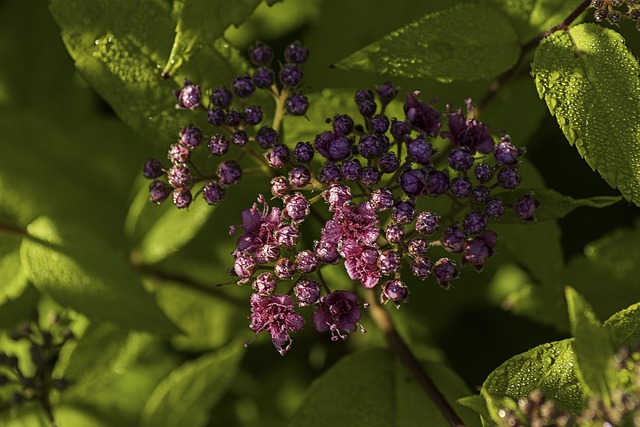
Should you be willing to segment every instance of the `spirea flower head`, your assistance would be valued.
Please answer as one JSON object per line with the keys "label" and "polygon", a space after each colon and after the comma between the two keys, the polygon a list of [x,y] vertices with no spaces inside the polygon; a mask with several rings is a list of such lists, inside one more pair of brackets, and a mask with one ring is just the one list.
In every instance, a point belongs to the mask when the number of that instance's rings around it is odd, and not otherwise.
{"label": "spirea flower head", "polygon": [[332,341],[336,341],[339,339],[346,340],[348,334],[356,331],[361,318],[360,307],[358,303],[358,297],[354,293],[340,290],[321,298],[317,305],[317,309],[313,314],[313,322],[315,327],[318,332],[330,332]]}

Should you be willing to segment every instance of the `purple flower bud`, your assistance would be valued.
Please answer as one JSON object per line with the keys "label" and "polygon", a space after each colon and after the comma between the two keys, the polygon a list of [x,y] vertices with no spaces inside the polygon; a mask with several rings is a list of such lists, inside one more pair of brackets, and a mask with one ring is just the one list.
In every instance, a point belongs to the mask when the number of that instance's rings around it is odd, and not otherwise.
{"label": "purple flower bud", "polygon": [[240,125],[243,119],[242,114],[239,112],[235,110],[229,110],[226,114],[224,120],[225,118],[225,124],[230,127],[234,128]]}
{"label": "purple flower bud", "polygon": [[241,98],[246,98],[250,96],[255,90],[255,85],[251,77],[247,73],[243,76],[239,76],[234,79],[232,85],[232,89],[235,95]]}
{"label": "purple flower bud", "polygon": [[236,275],[242,279],[237,283],[246,283],[252,275],[254,271],[256,266],[256,262],[254,258],[248,254],[242,252],[237,254],[234,263],[233,269]]}
{"label": "purple flower bud", "polygon": [[481,184],[486,183],[492,179],[494,174],[494,170],[491,165],[484,163],[480,163],[475,166],[474,170],[474,174],[476,178]]}
{"label": "purple flower bud", "polygon": [[310,211],[310,205],[307,199],[300,193],[295,194],[290,196],[286,196],[284,200],[285,205],[284,209],[284,213],[285,217],[289,218],[293,221],[297,223],[303,221],[308,215]]}
{"label": "purple flower bud", "polygon": [[299,306],[305,306],[314,304],[320,299],[321,293],[321,285],[317,281],[311,280],[304,278],[300,278],[296,283],[293,288],[294,294],[299,303]]}
{"label": "purple flower bud", "polygon": [[485,213],[489,218],[498,219],[503,215],[505,211],[505,207],[504,203],[502,199],[498,197],[493,197],[485,200]]}
{"label": "purple flower bud", "polygon": [[454,253],[459,253],[463,251],[463,245],[467,238],[466,234],[459,229],[457,224],[453,224],[445,230],[441,239],[442,244],[447,251]]}
{"label": "purple flower bud", "polygon": [[299,272],[303,274],[309,274],[313,272],[317,269],[318,265],[318,261],[313,251],[307,250],[303,250],[296,255],[295,260],[296,267]]}
{"label": "purple flower bud", "polygon": [[369,100],[365,100],[358,104],[357,103],[357,107],[360,113],[363,117],[368,118],[372,117],[375,113],[377,108],[375,101]]}
{"label": "purple flower bud", "polygon": [[157,178],[165,174],[164,169],[161,160],[151,158],[146,161],[143,168],[143,174],[146,178],[153,179]]}
{"label": "purple flower bud", "polygon": [[426,186],[425,193],[431,196],[436,197],[446,193],[449,188],[449,177],[447,169],[442,171],[436,170],[429,170],[426,176]]}
{"label": "purple flower bud", "polygon": [[260,106],[256,105],[252,105],[245,108],[243,112],[244,119],[246,124],[250,126],[254,126],[259,124],[263,118],[263,114]]}
{"label": "purple flower bud", "polygon": [[346,340],[347,336],[345,333],[351,333],[357,331],[357,325],[361,317],[359,305],[357,303],[357,295],[347,291],[339,290],[319,299],[318,308],[314,313],[312,317],[315,328],[319,332],[331,332],[333,342],[339,339]]}
{"label": "purple flower bud", "polygon": [[392,136],[393,136],[395,140],[400,142],[404,142],[410,134],[411,130],[409,124],[404,121],[399,121],[395,118],[391,120],[390,132]]}
{"label": "purple flower bud", "polygon": [[291,249],[295,248],[298,242],[300,237],[300,233],[296,228],[289,224],[284,223],[279,226],[275,233],[275,237],[278,245],[286,248]]}
{"label": "purple flower bud", "polygon": [[256,333],[265,330],[269,331],[274,345],[280,354],[283,355],[291,348],[292,343],[289,333],[302,329],[304,325],[304,320],[302,316],[295,312],[293,301],[291,297],[285,294],[278,294],[271,296],[265,296],[258,294],[252,294],[251,299],[251,306],[250,329]]}
{"label": "purple flower bud", "polygon": [[440,217],[436,214],[428,211],[425,211],[418,214],[416,218],[416,223],[415,228],[417,232],[426,235],[434,234],[433,233],[438,230]]}
{"label": "purple flower bud", "polygon": [[357,159],[351,159],[343,162],[341,166],[341,172],[344,179],[348,181],[354,181],[358,180],[361,176],[362,170],[361,162]]}
{"label": "purple flower bud", "polygon": [[413,259],[410,268],[413,275],[421,280],[426,280],[432,272],[433,268],[433,262],[431,259],[420,256],[418,256]]}
{"label": "purple flower bud", "polygon": [[470,196],[473,186],[471,182],[465,177],[457,177],[452,180],[450,188],[450,192],[452,196],[458,199],[464,199]]}
{"label": "purple flower bud", "polygon": [[392,224],[386,228],[385,233],[385,237],[387,241],[391,244],[397,244],[401,243],[403,238],[404,238],[405,234],[404,226],[400,224]]}
{"label": "purple flower bud", "polygon": [[212,104],[223,109],[228,108],[231,104],[233,97],[232,93],[228,88],[224,87],[220,87],[214,90],[213,90],[211,95],[210,100]]}
{"label": "purple flower bud", "polygon": [[192,195],[189,189],[183,187],[174,188],[172,195],[173,202],[176,207],[180,209],[187,208],[191,204],[192,200]]}
{"label": "purple flower bud", "polygon": [[382,134],[386,133],[389,128],[390,124],[388,117],[382,114],[374,115],[370,120],[371,131],[377,134]]}
{"label": "purple flower bud", "polygon": [[277,286],[277,282],[275,277],[271,273],[267,272],[263,272],[258,275],[256,279],[252,284],[252,288],[256,291],[261,295],[271,295],[276,290]]}
{"label": "purple flower bud", "polygon": [[399,182],[400,186],[405,193],[406,194],[411,197],[417,197],[423,194],[426,188],[426,180],[423,171],[419,169],[410,169],[405,171],[400,175]]}
{"label": "purple flower bud", "polygon": [[385,211],[392,208],[394,204],[395,200],[392,191],[385,187],[383,188],[374,189],[371,195],[371,200],[375,207],[379,211]]}
{"label": "purple flower bud", "polygon": [[380,253],[378,261],[378,266],[382,275],[391,275],[395,273],[400,270],[401,266],[401,256],[396,252],[391,250],[387,250]]}
{"label": "purple flower bud", "polygon": [[295,272],[295,264],[291,259],[287,258],[280,258],[276,263],[274,267],[274,271],[276,276],[282,280],[286,280],[290,279],[294,276]]}
{"label": "purple flower bud", "polygon": [[517,216],[522,220],[532,222],[536,220],[535,215],[535,210],[541,205],[540,201],[533,199],[533,193],[529,192],[520,197],[516,202],[513,208]]}
{"label": "purple flower bud", "polygon": [[225,136],[221,134],[218,134],[211,136],[208,144],[208,148],[211,153],[217,156],[222,156],[227,153],[229,148],[229,144]]}
{"label": "purple flower bud", "polygon": [[257,41],[254,45],[250,46],[248,50],[249,58],[252,63],[257,66],[269,66],[274,56],[273,50],[267,45],[261,41]]}
{"label": "purple flower bud", "polygon": [[280,256],[280,250],[278,246],[273,244],[266,244],[261,246],[256,250],[255,259],[258,264],[267,264],[276,261]]}
{"label": "purple flower bud", "polygon": [[472,164],[473,166],[474,159],[473,155],[468,151],[464,149],[455,149],[450,152],[448,162],[451,168],[458,171],[465,171],[471,168]]}
{"label": "purple flower bud", "polygon": [[299,94],[295,94],[288,97],[285,102],[285,108],[288,114],[295,116],[304,116],[308,110],[309,104],[309,99],[304,95]]}
{"label": "purple flower bud", "polygon": [[210,205],[215,205],[221,201],[224,196],[225,192],[225,188],[221,184],[216,181],[209,181],[203,188],[202,192],[204,200]]}
{"label": "purple flower bud", "polygon": [[448,138],[455,144],[460,147],[465,147],[473,154],[477,151],[486,154],[493,152],[495,144],[487,127],[483,124],[474,119],[468,119],[464,117],[461,111],[457,110],[456,112],[448,114],[449,132],[442,132],[442,136]]}
{"label": "purple flower bud", "polygon": [[477,234],[481,232],[486,228],[488,220],[485,214],[475,210],[473,210],[465,215],[463,222],[463,227],[465,231],[469,234]]}
{"label": "purple flower bud", "polygon": [[298,188],[303,187],[309,183],[311,178],[311,174],[308,168],[304,166],[298,165],[292,167],[288,174],[288,178],[291,185]]}
{"label": "purple flower bud", "polygon": [[315,151],[312,146],[309,142],[305,142],[299,141],[294,149],[294,157],[297,163],[309,163],[313,159]]}
{"label": "purple flower bud", "polygon": [[339,257],[337,245],[332,242],[322,239],[315,245],[314,251],[315,249],[316,256],[319,261],[329,264],[337,264]]}
{"label": "purple flower bud", "polygon": [[367,159],[372,159],[380,156],[382,152],[382,148],[380,144],[380,141],[377,135],[367,135],[362,137],[358,144],[358,150],[361,155]]}
{"label": "purple flower bud", "polygon": [[413,221],[415,217],[416,213],[415,203],[409,200],[407,201],[399,201],[395,204],[393,208],[391,217],[394,222],[400,224],[407,224]]}
{"label": "purple flower bud", "polygon": [[342,178],[340,169],[337,165],[330,163],[326,163],[321,169],[319,173],[318,179],[321,183],[328,184],[334,184],[339,183]]}
{"label": "purple flower bud", "polygon": [[282,66],[280,71],[279,76],[280,81],[285,88],[289,89],[293,89],[300,85],[303,77],[303,71],[297,64],[287,63]]}
{"label": "purple flower bud", "polygon": [[233,133],[232,138],[233,143],[237,146],[242,147],[249,141],[249,137],[246,131],[242,130],[238,130]]}
{"label": "purple flower bud", "polygon": [[258,131],[255,137],[256,141],[260,146],[261,148],[266,149],[273,147],[278,141],[278,133],[274,129],[269,126],[262,126]]}
{"label": "purple flower bud", "polygon": [[380,171],[376,168],[371,166],[365,166],[362,170],[361,177],[360,175],[360,180],[364,185],[368,187],[372,187],[376,185],[380,182],[382,175]]}
{"label": "purple flower bud", "polygon": [[167,173],[169,184],[174,187],[184,187],[190,182],[191,178],[191,174],[189,169],[186,164],[177,164],[179,165],[174,165],[169,169]]}
{"label": "purple flower bud", "polygon": [[201,92],[200,87],[185,79],[184,84],[182,88],[177,95],[178,103],[175,108],[182,109],[187,109],[194,110],[200,106]]}
{"label": "purple flower bud", "polygon": [[274,197],[281,197],[279,198],[285,197],[289,193],[290,189],[289,182],[286,177],[282,176],[276,176],[271,181],[271,192]]}
{"label": "purple flower bud", "polygon": [[242,169],[239,163],[235,160],[227,160],[227,161],[220,163],[217,170],[217,175],[222,183],[226,185],[232,185],[236,183],[241,179],[242,175]]}
{"label": "purple flower bud", "polygon": [[381,155],[379,162],[379,167],[382,173],[391,173],[396,171],[400,165],[400,162],[398,158],[395,153],[391,152],[386,152]]}
{"label": "purple flower bud", "polygon": [[498,184],[503,188],[509,190],[513,190],[519,185],[520,181],[520,177],[518,173],[516,168],[508,166],[509,167],[504,167],[499,170],[497,178]]}
{"label": "purple flower bud", "polygon": [[352,132],[354,128],[354,122],[352,118],[345,114],[343,115],[336,115],[333,120],[333,129],[336,134],[340,134],[346,136]]}
{"label": "purple flower bud", "polygon": [[477,271],[481,271],[488,258],[493,255],[497,239],[496,233],[487,229],[481,235],[466,242],[464,246],[464,255],[461,261],[463,265],[468,264],[472,265]]}
{"label": "purple flower bud", "polygon": [[376,89],[379,98],[382,104],[385,105],[389,103],[397,96],[398,92],[398,88],[396,88],[389,82],[385,82],[382,86],[376,87]]}
{"label": "purple flower bud", "polygon": [[427,104],[419,101],[411,93],[407,92],[406,101],[404,108],[407,121],[412,128],[425,132],[429,136],[436,136],[438,133],[441,125],[440,118],[440,113]]}
{"label": "purple flower bud", "polygon": [[456,262],[448,258],[442,258],[435,262],[433,269],[433,274],[435,279],[437,283],[445,289],[450,289],[450,282],[458,278],[459,277],[459,273],[456,267]]}
{"label": "purple flower bud", "polygon": [[413,237],[407,244],[407,250],[409,254],[413,257],[421,256],[427,253],[429,246],[428,242],[424,238],[418,237]]}
{"label": "purple flower bud", "polygon": [[512,166],[518,164],[518,158],[523,152],[523,150],[519,149],[513,145],[510,141],[509,137],[505,135],[498,144],[495,148],[494,152],[494,156],[497,162],[506,165]]}
{"label": "purple flower bud", "polygon": [[181,129],[179,133],[179,143],[190,149],[194,149],[199,145],[202,140],[203,136],[202,131],[196,125],[190,124],[186,127]]}
{"label": "purple flower bud", "polygon": [[482,185],[480,185],[473,188],[472,192],[475,203],[484,203],[487,199],[489,196],[491,190],[487,187]]}
{"label": "purple flower bud", "polygon": [[357,90],[355,94],[354,99],[356,104],[360,104],[366,101],[375,101],[374,95],[372,91],[368,89],[364,89],[366,90]]}
{"label": "purple flower bud", "polygon": [[270,88],[273,84],[275,80],[274,72],[270,68],[264,67],[256,69],[252,77],[256,87],[261,89],[265,89]]}
{"label": "purple flower bud", "polygon": [[420,137],[416,138],[416,139],[407,141],[407,148],[408,154],[410,159],[422,165],[428,165],[431,157],[434,152],[433,145]]}
{"label": "purple flower bud", "polygon": [[270,167],[275,168],[282,168],[287,164],[289,160],[290,154],[289,150],[287,146],[282,144],[276,144],[270,152],[264,154],[268,162]]}
{"label": "purple flower bud", "polygon": [[308,49],[301,45],[299,41],[295,41],[287,46],[284,52],[284,56],[286,61],[290,63],[301,64],[305,62],[308,57],[309,53]]}
{"label": "purple flower bud", "polygon": [[344,205],[351,202],[352,196],[351,190],[348,186],[337,184],[332,186],[323,192],[322,195],[324,199],[329,206],[329,210],[332,212],[342,208]]}
{"label": "purple flower bud", "polygon": [[409,290],[403,282],[399,280],[391,280],[386,282],[382,286],[382,291],[380,299],[381,303],[385,304],[389,301],[393,302],[397,309],[400,305],[407,300],[409,294]]}
{"label": "purple flower bud", "polygon": [[150,202],[158,204],[166,200],[171,192],[171,188],[166,182],[156,180],[150,183],[149,188],[150,198]]}
{"label": "purple flower bud", "polygon": [[319,153],[328,160],[335,161],[346,159],[351,153],[351,145],[350,140],[341,135],[336,135],[328,131],[323,132],[323,133],[316,135],[314,142],[314,146]]}
{"label": "purple flower bud", "polygon": [[171,145],[167,155],[167,158],[174,164],[181,164],[186,163],[189,161],[191,154],[190,150],[186,147],[180,144],[176,143]]}
{"label": "purple flower bud", "polygon": [[211,109],[207,111],[207,119],[210,124],[215,127],[222,126],[225,122],[226,116],[224,111],[221,107],[217,107]]}

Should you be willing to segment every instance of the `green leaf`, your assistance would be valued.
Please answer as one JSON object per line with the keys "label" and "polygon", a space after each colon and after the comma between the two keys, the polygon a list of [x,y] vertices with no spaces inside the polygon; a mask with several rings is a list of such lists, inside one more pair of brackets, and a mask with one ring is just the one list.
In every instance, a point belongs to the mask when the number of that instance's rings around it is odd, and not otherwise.
{"label": "green leaf", "polygon": [[[554,190],[548,189],[519,189],[512,191],[507,191],[496,194],[496,196],[501,197],[508,205],[513,204],[522,196],[528,193],[532,193],[534,199],[540,202],[540,206],[536,209],[535,216],[538,221],[542,221],[562,218],[578,207],[583,207],[601,208],[610,206],[622,200],[622,198],[617,196],[600,196],[581,199],[575,199],[571,197],[562,195]],[[523,221],[518,218],[513,211],[507,211],[501,220],[502,223],[516,223],[523,224]]]}
{"label": "green leaf", "polygon": [[616,313],[604,322],[603,328],[607,330],[610,338],[615,347],[627,346],[635,349],[640,341],[640,303],[636,303],[627,308]]}
{"label": "green leaf", "polygon": [[461,398],[456,401],[457,403],[470,409],[482,417],[484,421],[492,420],[485,401],[480,395],[472,395]]}
{"label": "green leaf", "polygon": [[391,33],[340,61],[335,66],[340,69],[369,71],[387,75],[415,78],[432,78],[444,81],[488,79],[510,69],[518,60],[520,52],[517,35],[507,19],[492,6],[477,4],[460,4],[444,11],[429,14]]}
{"label": "green leaf", "polygon": [[[352,354],[343,358],[312,385],[300,407],[289,422],[289,426],[294,427],[302,426],[313,427],[344,425],[365,425],[369,427],[406,426],[446,426],[450,425],[437,410],[434,404],[417,383],[406,368],[387,351],[382,349],[374,349],[363,352]],[[465,391],[466,387],[455,374],[438,364],[427,364],[426,369],[427,373],[463,420],[467,426],[480,426],[478,416],[455,403],[455,399],[468,395]]]}
{"label": "green leaf", "polygon": [[614,31],[595,24],[584,24],[572,28],[568,31],[557,32],[543,40],[536,51],[533,64],[533,72],[540,97],[544,99],[551,113],[556,116],[559,125],[568,140],[578,151],[592,169],[597,170],[613,188],[618,188],[625,198],[640,206],[640,82],[638,61],[625,45],[622,36]]}
{"label": "green leaf", "polygon": [[571,338],[565,340],[544,344],[509,359],[489,375],[482,387],[481,394],[485,399],[494,421],[499,423],[498,410],[523,397],[527,397],[531,391],[536,389],[541,391],[546,397],[552,400],[561,408],[577,413],[581,411],[584,394],[576,372],[576,358],[571,343]]}
{"label": "green leaf", "polygon": [[145,263],[156,263],[176,252],[196,236],[216,208],[209,205],[200,197],[196,198],[188,209],[178,209],[171,203],[156,205],[149,202],[149,192],[146,181],[138,192],[129,210],[125,224],[125,230],[130,237],[137,241],[134,253]]}
{"label": "green leaf", "polygon": [[123,121],[135,129],[148,140],[160,146],[175,140],[178,130],[193,119],[192,112],[175,110],[176,101],[172,94],[186,77],[205,88],[228,83],[233,77],[246,68],[246,63],[237,51],[220,39],[202,49],[198,57],[182,66],[180,75],[172,76],[174,80],[163,80],[160,75],[163,66],[167,61],[174,41],[176,24],[170,2],[159,0],[144,0],[133,2],[126,0],[97,0],[89,3],[78,0],[52,0],[51,10],[62,31],[63,40],[79,71],[91,85],[112,107]]}
{"label": "green leaf", "polygon": [[225,393],[235,377],[238,366],[244,353],[242,344],[236,340],[223,352],[206,354],[196,360],[187,362],[173,371],[170,375],[159,384],[147,401],[141,415],[140,426],[145,427],[174,427],[184,426],[201,427],[206,425],[210,416],[210,408],[216,404]]}
{"label": "green leaf", "polygon": [[36,289],[30,285],[22,290],[21,294],[14,299],[5,301],[0,307],[0,329],[6,329],[14,327],[20,322],[28,318],[37,306],[40,295]]}
{"label": "green leaf", "polygon": [[41,292],[50,294],[54,300],[63,305],[69,306],[85,314],[92,320],[109,321],[126,328],[146,330],[157,333],[175,333],[179,330],[170,322],[156,304],[153,297],[145,291],[139,278],[127,263],[126,259],[101,239],[84,229],[68,226],[58,226],[46,217],[41,217],[28,226],[28,232],[31,237],[24,240],[21,247],[21,260],[27,272],[28,277]]}
{"label": "green leaf", "polygon": [[609,394],[608,381],[608,372],[611,368],[611,362],[614,355],[613,346],[605,330],[585,299],[569,286],[566,290],[566,295],[572,334],[575,338],[573,342],[579,376],[585,386],[593,392],[608,399]]}
{"label": "green leaf", "polygon": [[0,234],[0,305],[5,304],[9,300],[13,300],[20,296],[28,285],[27,277],[20,261],[20,250],[21,238],[14,235],[4,234]]}

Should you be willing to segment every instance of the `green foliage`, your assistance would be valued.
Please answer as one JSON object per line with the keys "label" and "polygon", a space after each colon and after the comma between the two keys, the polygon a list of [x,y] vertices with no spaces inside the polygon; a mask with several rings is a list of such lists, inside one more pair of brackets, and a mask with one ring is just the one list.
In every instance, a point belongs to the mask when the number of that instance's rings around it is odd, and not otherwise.
{"label": "green foliage", "polygon": [[640,168],[638,146],[640,115],[640,80],[638,76],[638,61],[625,45],[622,36],[615,31],[592,24],[585,24],[574,27],[567,32],[558,32],[542,41],[536,52],[533,64],[533,72],[540,97],[544,99],[551,113],[556,116],[559,125],[569,142],[574,146],[592,169],[597,170],[612,187],[618,188],[628,200],[640,205]]}
{"label": "green foliage", "polygon": [[505,18],[491,6],[485,5],[461,4],[445,11],[427,15],[410,24],[390,33],[382,39],[340,61],[336,65],[339,69],[372,71],[386,75],[416,78],[432,78],[443,81],[487,79],[493,77],[515,65],[520,52],[516,33]]}

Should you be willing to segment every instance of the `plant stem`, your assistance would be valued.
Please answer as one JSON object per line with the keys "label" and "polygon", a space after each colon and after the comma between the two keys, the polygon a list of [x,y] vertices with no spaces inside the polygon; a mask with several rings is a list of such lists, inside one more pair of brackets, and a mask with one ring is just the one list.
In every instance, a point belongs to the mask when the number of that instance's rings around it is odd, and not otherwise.
{"label": "plant stem", "polygon": [[26,230],[26,229],[11,224],[1,223],[0,224],[0,232],[5,233],[12,234],[16,235],[20,237],[27,237],[29,236]]}
{"label": "plant stem", "polygon": [[420,363],[400,336],[389,314],[378,302],[375,292],[371,289],[366,290],[367,301],[370,305],[369,309],[372,317],[378,327],[382,330],[391,349],[400,359],[412,374],[415,379],[428,396],[433,402],[440,413],[452,427],[465,427],[464,423],[458,416],[432,381],[423,369]]}

